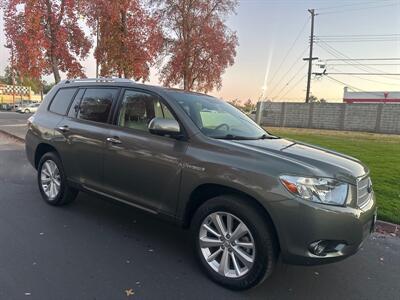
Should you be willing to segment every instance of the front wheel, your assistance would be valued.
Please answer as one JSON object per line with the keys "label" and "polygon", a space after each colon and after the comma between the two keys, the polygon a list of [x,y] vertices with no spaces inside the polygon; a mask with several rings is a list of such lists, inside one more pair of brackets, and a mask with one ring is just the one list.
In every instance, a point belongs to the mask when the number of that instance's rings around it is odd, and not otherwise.
{"label": "front wheel", "polygon": [[248,289],[260,283],[271,274],[277,260],[278,246],[270,221],[262,214],[246,199],[228,195],[214,198],[204,203],[196,212],[192,224],[193,235],[196,254],[207,275],[216,282],[228,288],[238,290]]}
{"label": "front wheel", "polygon": [[30,113],[30,110],[29,109],[25,109],[24,113],[26,114]]}
{"label": "front wheel", "polygon": [[38,167],[38,181],[39,189],[41,193],[42,197],[47,203],[51,205],[58,206],[66,204],[72,202],[76,198],[78,191],[68,185],[62,164],[60,159],[56,153],[52,152],[47,152],[49,153],[44,154],[40,160]]}

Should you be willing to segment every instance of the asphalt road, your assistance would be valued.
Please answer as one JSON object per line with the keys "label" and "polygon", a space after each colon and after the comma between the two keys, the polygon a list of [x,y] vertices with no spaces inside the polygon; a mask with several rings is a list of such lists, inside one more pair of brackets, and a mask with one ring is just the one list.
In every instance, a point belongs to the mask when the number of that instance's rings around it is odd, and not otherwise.
{"label": "asphalt road", "polygon": [[0,111],[0,130],[3,130],[23,139],[24,139],[26,132],[27,128],[26,123],[27,125],[27,119],[33,114],[25,114],[13,112],[8,112]]}
{"label": "asphalt road", "polygon": [[373,235],[357,255],[335,264],[313,267],[290,266],[279,263],[275,272],[269,280],[252,290],[245,292],[233,292],[220,287],[207,279],[198,267],[191,250],[189,232],[141,211],[109,201],[81,193],[75,203],[61,208],[49,206],[42,200],[36,185],[35,171],[26,160],[23,145],[0,134],[0,299],[193,299],[400,299],[400,239],[392,237]]}

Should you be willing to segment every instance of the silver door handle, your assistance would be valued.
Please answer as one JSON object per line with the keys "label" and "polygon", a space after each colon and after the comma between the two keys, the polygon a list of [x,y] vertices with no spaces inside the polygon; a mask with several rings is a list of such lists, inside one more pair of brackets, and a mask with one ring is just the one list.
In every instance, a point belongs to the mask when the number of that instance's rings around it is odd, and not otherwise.
{"label": "silver door handle", "polygon": [[57,129],[62,132],[68,132],[69,131],[69,127],[65,125],[66,126],[59,126]]}
{"label": "silver door handle", "polygon": [[106,138],[106,141],[113,144],[121,144],[122,142],[122,141],[116,138],[115,138],[110,137]]}

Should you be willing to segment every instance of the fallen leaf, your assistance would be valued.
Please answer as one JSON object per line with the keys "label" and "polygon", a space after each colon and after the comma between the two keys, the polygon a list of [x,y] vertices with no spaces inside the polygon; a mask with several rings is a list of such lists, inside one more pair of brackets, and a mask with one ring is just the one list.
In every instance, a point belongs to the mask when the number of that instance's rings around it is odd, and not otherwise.
{"label": "fallen leaf", "polygon": [[134,293],[133,289],[127,289],[126,291],[125,289],[126,296],[129,296],[127,297],[132,296],[134,295]]}

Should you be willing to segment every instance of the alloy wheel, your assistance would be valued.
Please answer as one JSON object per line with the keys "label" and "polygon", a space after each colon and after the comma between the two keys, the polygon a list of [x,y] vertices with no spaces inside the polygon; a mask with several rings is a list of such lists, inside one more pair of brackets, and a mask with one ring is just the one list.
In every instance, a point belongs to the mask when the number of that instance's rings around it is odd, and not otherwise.
{"label": "alloy wheel", "polygon": [[58,195],[60,191],[61,187],[61,179],[60,172],[55,162],[51,160],[48,160],[43,163],[40,176],[41,186],[44,192],[50,201],[55,199]]}
{"label": "alloy wheel", "polygon": [[199,234],[199,244],[202,253],[205,260],[212,269],[224,277],[235,278],[241,277],[248,273],[254,264],[255,256],[255,243],[251,232],[244,222],[234,215],[226,212],[214,212],[206,217],[201,224]]}

